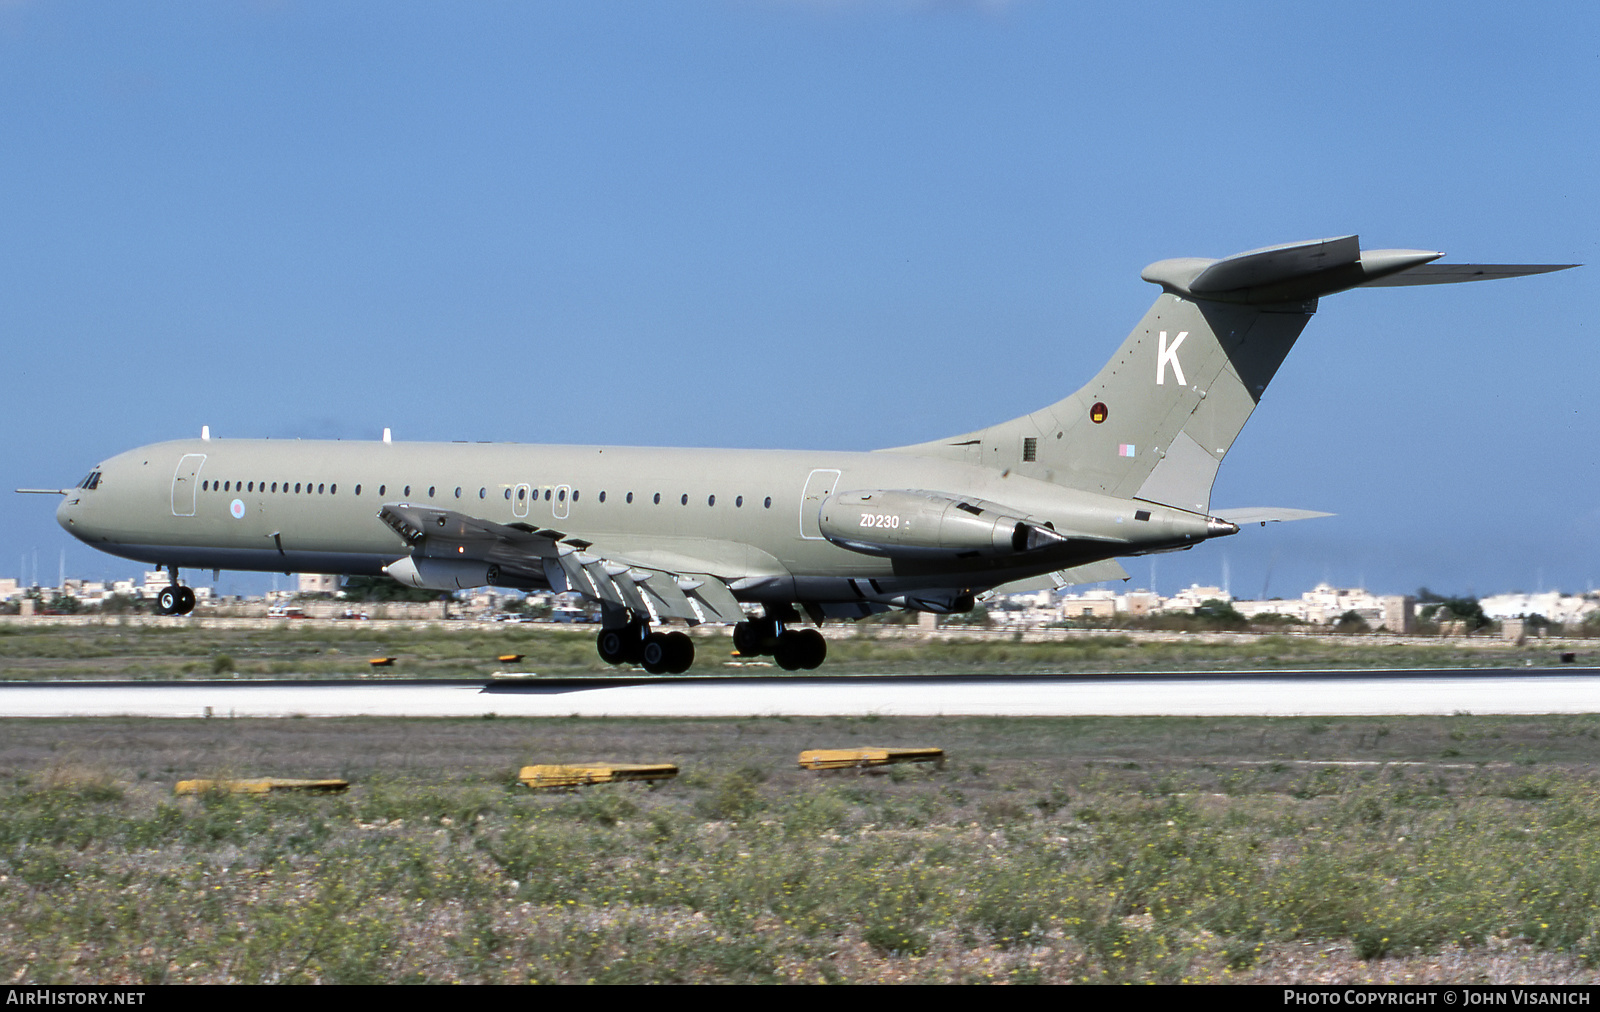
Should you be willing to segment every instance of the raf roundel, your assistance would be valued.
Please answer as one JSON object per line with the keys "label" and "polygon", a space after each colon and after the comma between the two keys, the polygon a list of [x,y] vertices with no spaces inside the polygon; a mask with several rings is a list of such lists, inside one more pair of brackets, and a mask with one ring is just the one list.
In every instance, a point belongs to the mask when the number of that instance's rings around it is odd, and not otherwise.
{"label": "raf roundel", "polygon": [[246,511],[244,503],[239,499],[234,499],[230,505],[230,513],[236,519],[243,519]]}

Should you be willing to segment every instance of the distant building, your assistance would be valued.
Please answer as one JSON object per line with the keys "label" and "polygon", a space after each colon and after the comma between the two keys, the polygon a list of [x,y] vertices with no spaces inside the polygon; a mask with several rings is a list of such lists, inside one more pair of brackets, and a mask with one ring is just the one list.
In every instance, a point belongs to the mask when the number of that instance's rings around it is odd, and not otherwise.
{"label": "distant building", "polygon": [[1164,600],[1160,610],[1172,612],[1183,612],[1192,613],[1207,602],[1213,600],[1231,603],[1234,598],[1220,587],[1192,585],[1172,597]]}
{"label": "distant building", "polygon": [[1283,615],[1309,624],[1331,625],[1348,613],[1354,613],[1373,629],[1382,628],[1394,633],[1403,634],[1415,631],[1415,599],[1408,596],[1392,595],[1384,596],[1374,595],[1362,588],[1335,588],[1323,582],[1296,600],[1234,601],[1234,608],[1249,619],[1264,615]]}
{"label": "distant building", "polygon": [[1079,620],[1087,618],[1103,619],[1112,617],[1118,612],[1116,592],[1109,590],[1089,590],[1081,594],[1065,595],[1059,601],[1060,618],[1064,620]]}
{"label": "distant building", "polygon": [[1578,596],[1562,595],[1558,590],[1539,594],[1505,594],[1482,598],[1479,603],[1488,618],[1500,620],[1538,615],[1554,623],[1581,623],[1587,616],[1600,610],[1600,599],[1590,595]]}
{"label": "distant building", "polygon": [[340,590],[340,581],[338,575],[302,573],[298,575],[298,592],[302,594],[337,594]]}

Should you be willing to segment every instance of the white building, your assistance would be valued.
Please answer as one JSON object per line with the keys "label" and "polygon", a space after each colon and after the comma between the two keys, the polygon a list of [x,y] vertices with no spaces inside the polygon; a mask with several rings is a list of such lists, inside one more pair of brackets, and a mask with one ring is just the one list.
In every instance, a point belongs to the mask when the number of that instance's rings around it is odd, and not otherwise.
{"label": "white building", "polygon": [[1556,623],[1581,623],[1588,616],[1600,610],[1600,599],[1589,595],[1579,596],[1561,594],[1558,590],[1539,594],[1504,594],[1483,598],[1479,603],[1487,617],[1497,620],[1537,615]]}
{"label": "white building", "polygon": [[338,575],[307,573],[300,573],[298,577],[298,592],[302,594],[337,594],[340,589],[340,579]]}

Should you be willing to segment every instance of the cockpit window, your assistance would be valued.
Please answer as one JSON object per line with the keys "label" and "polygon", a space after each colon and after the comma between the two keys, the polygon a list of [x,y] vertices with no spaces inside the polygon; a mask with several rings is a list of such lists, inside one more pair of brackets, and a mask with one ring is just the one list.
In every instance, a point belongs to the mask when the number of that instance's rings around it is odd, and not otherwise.
{"label": "cockpit window", "polygon": [[93,490],[97,488],[103,473],[97,470],[87,475],[76,487],[88,490]]}

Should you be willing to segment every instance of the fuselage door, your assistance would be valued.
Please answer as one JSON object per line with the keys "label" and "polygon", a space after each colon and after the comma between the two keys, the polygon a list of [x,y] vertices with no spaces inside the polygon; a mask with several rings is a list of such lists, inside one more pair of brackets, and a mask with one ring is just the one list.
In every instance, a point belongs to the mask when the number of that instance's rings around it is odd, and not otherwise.
{"label": "fuselage door", "polygon": [[174,475],[172,487],[172,512],[174,516],[194,516],[196,511],[197,476],[206,459],[206,454],[187,454],[181,458]]}
{"label": "fuselage door", "polygon": [[555,494],[553,502],[553,518],[558,519],[567,519],[569,511],[571,489],[570,485],[557,485],[555,489]]}
{"label": "fuselage door", "polygon": [[823,501],[836,490],[841,473],[838,469],[816,469],[810,473],[803,493],[800,511],[800,524],[801,538],[821,540],[819,521],[820,507]]}
{"label": "fuselage door", "polygon": [[513,491],[512,499],[513,503],[513,514],[517,517],[524,517],[528,516],[529,506],[528,499],[532,494],[530,485],[525,483],[517,485]]}

